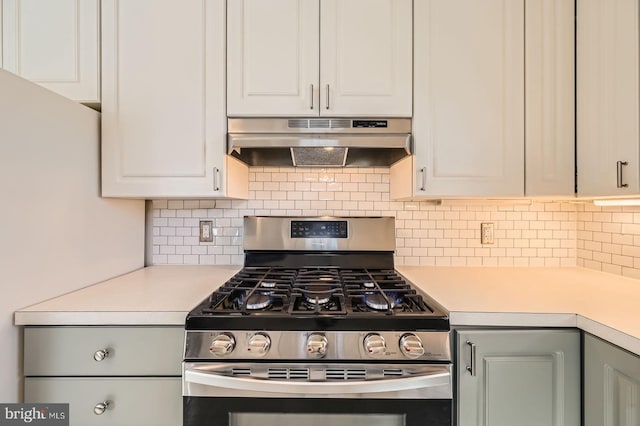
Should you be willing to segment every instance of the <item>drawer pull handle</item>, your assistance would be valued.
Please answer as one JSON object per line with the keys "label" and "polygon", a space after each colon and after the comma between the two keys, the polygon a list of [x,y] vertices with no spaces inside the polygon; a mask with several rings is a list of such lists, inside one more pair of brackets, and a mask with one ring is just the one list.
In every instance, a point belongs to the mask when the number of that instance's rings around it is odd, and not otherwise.
{"label": "drawer pull handle", "polygon": [[98,362],[100,362],[102,361],[109,356],[109,350],[107,349],[103,349],[96,351],[93,356],[94,360]]}
{"label": "drawer pull handle", "polygon": [[328,83],[326,86],[326,109],[329,110],[330,108],[330,86]]}
{"label": "drawer pull handle", "polygon": [[110,401],[105,401],[95,405],[94,410],[94,414],[97,415],[102,415],[109,407],[111,403]]}
{"label": "drawer pull handle", "polygon": [[627,183],[624,183],[623,174],[623,166],[627,166],[629,162],[625,161],[617,161],[617,188],[625,188],[629,186]]}
{"label": "drawer pull handle", "polygon": [[466,366],[466,370],[472,375],[470,376],[476,376],[476,345],[472,342],[468,340],[467,339],[466,343],[470,348],[471,353],[470,356],[470,365]]}
{"label": "drawer pull handle", "polygon": [[314,108],[314,86],[312,83],[310,86],[311,96],[311,100],[310,109],[313,110]]}

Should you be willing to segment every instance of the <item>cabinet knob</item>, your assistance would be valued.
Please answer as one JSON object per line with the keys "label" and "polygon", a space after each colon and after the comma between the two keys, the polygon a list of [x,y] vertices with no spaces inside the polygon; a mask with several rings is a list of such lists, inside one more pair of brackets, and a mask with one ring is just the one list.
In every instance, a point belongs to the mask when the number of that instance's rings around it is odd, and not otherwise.
{"label": "cabinet knob", "polygon": [[109,356],[109,350],[107,349],[99,349],[101,350],[97,350],[94,354],[93,357],[95,361],[100,362],[102,361]]}
{"label": "cabinet knob", "polygon": [[97,415],[102,415],[109,407],[111,403],[109,402],[111,401],[106,401],[99,403],[94,406],[94,414]]}

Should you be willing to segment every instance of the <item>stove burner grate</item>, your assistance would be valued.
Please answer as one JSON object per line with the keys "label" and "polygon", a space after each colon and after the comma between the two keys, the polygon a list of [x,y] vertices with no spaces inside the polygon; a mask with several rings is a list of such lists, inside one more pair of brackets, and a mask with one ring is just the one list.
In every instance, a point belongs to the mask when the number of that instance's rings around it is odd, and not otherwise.
{"label": "stove burner grate", "polygon": [[367,269],[343,269],[327,267],[303,268],[259,267],[246,267],[210,296],[208,306],[202,309],[203,314],[227,314],[248,315],[271,314],[302,315],[341,315],[356,314],[391,315],[403,313],[430,313],[434,312],[425,303],[422,297],[399,275],[392,269],[371,270]]}

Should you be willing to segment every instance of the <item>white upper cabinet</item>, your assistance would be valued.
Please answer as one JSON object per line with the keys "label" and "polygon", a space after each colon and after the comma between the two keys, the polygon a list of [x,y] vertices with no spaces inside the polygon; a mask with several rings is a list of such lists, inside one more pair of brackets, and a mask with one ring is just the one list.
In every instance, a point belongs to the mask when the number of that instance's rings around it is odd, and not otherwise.
{"label": "white upper cabinet", "polygon": [[415,157],[397,163],[392,169],[391,196],[396,199],[417,196],[523,196],[524,190],[524,0],[426,0],[415,3],[414,68],[414,107],[413,132]]}
{"label": "white upper cabinet", "polygon": [[510,197],[552,195],[574,196],[573,77],[573,0],[425,0],[414,3],[414,112],[413,119],[414,157],[400,161],[391,168],[390,192],[393,199],[457,197]]}
{"label": "white upper cabinet", "polygon": [[578,196],[623,196],[640,194],[639,105],[639,8],[637,0],[577,0],[577,122]]}
{"label": "white upper cabinet", "polygon": [[412,113],[412,0],[236,0],[228,4],[227,103],[229,116],[391,116],[410,117]]}
{"label": "white upper cabinet", "polygon": [[177,197],[231,197],[246,198],[248,194],[248,171],[246,166],[225,155],[226,140],[225,89],[225,0],[102,0],[103,32],[102,189],[103,196],[152,198]]}
{"label": "white upper cabinet", "polygon": [[525,196],[574,196],[575,192],[575,69],[574,65],[575,51],[574,23],[575,11],[574,0],[526,0],[525,23],[526,30],[525,61],[526,113],[525,117],[526,129],[525,137],[526,153],[526,180]]}
{"label": "white upper cabinet", "polygon": [[2,21],[0,39],[2,43],[0,63],[4,69],[76,101],[92,104],[100,103],[100,41],[99,36],[100,20],[98,0],[1,0],[0,5],[2,10],[0,16]]}
{"label": "white upper cabinet", "polygon": [[321,115],[343,116],[347,115],[394,116],[411,117],[412,110],[412,0],[321,0],[320,79],[320,95]]}
{"label": "white upper cabinet", "polygon": [[319,0],[234,0],[228,2],[228,44],[227,63],[228,71],[227,92],[228,113],[233,116],[273,114],[306,115],[317,115],[319,110],[318,92],[319,76]]}

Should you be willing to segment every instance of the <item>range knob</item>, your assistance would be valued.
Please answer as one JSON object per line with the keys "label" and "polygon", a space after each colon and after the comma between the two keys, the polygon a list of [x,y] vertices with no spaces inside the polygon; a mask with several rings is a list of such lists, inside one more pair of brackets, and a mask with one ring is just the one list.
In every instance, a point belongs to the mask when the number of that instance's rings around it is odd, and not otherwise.
{"label": "range knob", "polygon": [[380,335],[376,333],[371,333],[365,337],[363,342],[365,351],[371,356],[374,357],[384,355],[386,352],[386,343],[384,338]]}
{"label": "range knob", "polygon": [[307,351],[309,355],[314,357],[319,358],[323,357],[326,353],[328,343],[327,339],[324,335],[315,333],[308,336],[306,347],[307,345]]}
{"label": "range knob", "polygon": [[264,355],[270,350],[271,341],[268,335],[263,333],[254,333],[248,340],[248,344],[247,351],[254,355],[261,356],[259,355]]}
{"label": "range knob", "polygon": [[224,356],[230,353],[234,350],[235,346],[235,340],[232,334],[224,333],[225,334],[220,334],[214,337],[211,344],[209,349],[210,353],[216,356]]}
{"label": "range knob", "polygon": [[407,357],[413,359],[418,358],[423,355],[424,355],[425,351],[422,342],[419,337],[411,333],[407,333],[402,336],[399,343],[400,349],[403,354]]}

